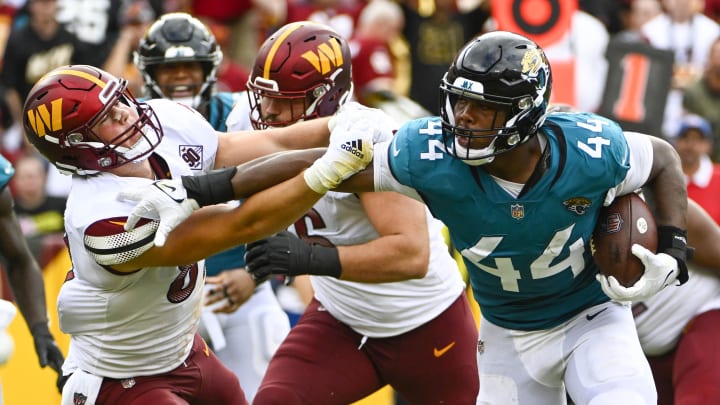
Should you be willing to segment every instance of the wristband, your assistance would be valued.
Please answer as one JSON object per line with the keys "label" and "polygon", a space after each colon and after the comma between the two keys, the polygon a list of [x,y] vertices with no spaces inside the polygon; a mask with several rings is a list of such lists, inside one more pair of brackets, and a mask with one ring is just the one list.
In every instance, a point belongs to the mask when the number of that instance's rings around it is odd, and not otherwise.
{"label": "wristband", "polygon": [[327,276],[331,276],[339,279],[341,275],[342,269],[339,257],[339,252],[337,247],[329,247],[317,245],[310,245],[310,254],[308,266],[308,274]]}
{"label": "wristband", "polygon": [[667,254],[675,258],[678,264],[678,274],[677,279],[681,285],[688,281],[689,276],[686,261],[688,260],[687,231],[681,229],[673,226],[658,226],[658,245],[657,252]]}
{"label": "wristband", "polygon": [[181,176],[182,183],[186,190],[188,198],[194,199],[200,207],[222,203],[229,201],[234,199],[234,190],[231,180],[237,172],[237,167],[230,167],[211,171],[207,174],[196,176]]}

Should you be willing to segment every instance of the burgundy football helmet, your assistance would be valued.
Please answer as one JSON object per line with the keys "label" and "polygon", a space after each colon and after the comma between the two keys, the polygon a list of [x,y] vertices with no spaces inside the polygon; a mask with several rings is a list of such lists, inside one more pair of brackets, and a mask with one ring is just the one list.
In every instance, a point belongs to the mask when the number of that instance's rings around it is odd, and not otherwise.
{"label": "burgundy football helmet", "polygon": [[[163,135],[161,126],[152,109],[146,104],[137,102],[127,88],[129,83],[95,67],[84,65],[69,65],[54,69],[41,78],[30,91],[24,105],[23,123],[27,138],[44,156],[62,172],[69,174],[89,175],[115,168],[149,155],[159,143]],[[139,119],[109,142],[103,142],[93,130],[93,126],[100,122],[118,101],[137,109]],[[130,147],[120,146],[138,133],[142,134],[140,140]]]}
{"label": "burgundy football helmet", "polygon": [[[255,129],[286,126],[297,121],[333,115],[352,93],[351,56],[348,44],[337,32],[325,25],[307,21],[288,23],[270,36],[260,47],[247,87],[251,110],[251,122]],[[293,113],[294,120],[289,121],[272,120],[261,115],[261,104],[265,98],[292,100],[304,100],[302,114]]]}

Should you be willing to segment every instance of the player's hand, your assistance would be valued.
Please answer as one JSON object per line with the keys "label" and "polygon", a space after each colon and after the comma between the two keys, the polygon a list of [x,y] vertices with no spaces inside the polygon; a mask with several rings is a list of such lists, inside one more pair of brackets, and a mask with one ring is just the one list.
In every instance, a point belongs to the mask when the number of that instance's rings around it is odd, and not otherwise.
{"label": "player's hand", "polygon": [[324,194],[329,190],[338,186],[341,182],[362,170],[372,161],[373,153],[373,137],[375,132],[370,121],[364,120],[348,126],[336,126],[330,137],[330,143],[325,154],[318,159],[304,173],[304,178],[308,186],[319,194]]}
{"label": "player's hand", "polygon": [[373,143],[377,143],[386,141],[392,138],[395,127],[394,121],[381,109],[367,107],[355,102],[347,102],[341,106],[328,123],[328,127],[331,133],[330,141],[333,142],[333,134],[340,132],[346,132],[352,129],[356,125],[361,125],[370,129]]}
{"label": "player's hand", "polygon": [[57,383],[59,391],[62,391],[62,387],[64,380],[62,373],[62,366],[64,362],[64,357],[49,330],[47,324],[42,323],[31,326],[31,332],[34,342],[35,350],[42,368],[49,366],[58,374],[58,378]]}
{"label": "player's hand", "polygon": [[597,278],[600,283],[603,290],[608,297],[615,301],[624,302],[634,301],[636,302],[643,301],[651,297],[664,288],[675,282],[678,275],[678,263],[676,259],[665,253],[661,253],[655,254],[639,244],[634,244],[631,249],[632,253],[641,260],[645,268],[644,273],[638,281],[631,287],[624,287],[612,276],[608,277],[598,274]]}
{"label": "player's hand", "polygon": [[206,279],[207,292],[206,290],[204,305],[211,308],[214,313],[231,313],[235,311],[254,294],[256,285],[254,278],[243,268],[221,271],[217,276],[208,276]]}
{"label": "player's hand", "polygon": [[124,227],[127,231],[132,230],[141,218],[159,219],[159,224],[154,240],[155,246],[163,246],[169,233],[178,225],[200,207],[197,201],[187,197],[187,191],[180,180],[159,180],[146,187],[121,191],[117,197],[121,200],[137,202],[135,207],[131,212]]}
{"label": "player's hand", "polygon": [[257,282],[261,282],[274,275],[283,275],[287,277],[308,274],[330,276],[339,278],[341,274],[341,266],[337,247],[327,247],[316,245],[310,245],[293,234],[287,231],[283,231],[273,236],[248,244],[245,256],[247,270]]}

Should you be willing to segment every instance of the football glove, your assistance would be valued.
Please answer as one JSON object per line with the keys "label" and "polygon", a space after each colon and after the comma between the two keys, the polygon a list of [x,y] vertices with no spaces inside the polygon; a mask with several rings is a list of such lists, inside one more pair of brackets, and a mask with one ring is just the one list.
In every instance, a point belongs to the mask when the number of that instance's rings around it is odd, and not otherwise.
{"label": "football glove", "polygon": [[159,224],[154,240],[155,246],[163,246],[169,233],[196,210],[200,207],[196,200],[188,197],[186,189],[180,180],[158,180],[147,186],[136,189],[130,189],[121,191],[118,196],[119,200],[132,201],[137,203],[129,215],[124,226],[125,231],[132,230],[141,218],[159,219]]}
{"label": "football glove", "polygon": [[599,274],[596,277],[606,295],[613,300],[618,302],[643,301],[651,297],[664,288],[675,282],[679,273],[678,268],[678,261],[670,255],[665,253],[659,253],[655,254],[639,244],[633,244],[631,250],[633,254],[640,259],[646,269],[641,277],[635,284],[629,287],[622,286],[615,277],[611,276],[607,277]]}
{"label": "football glove", "polygon": [[373,153],[373,140],[376,130],[369,120],[362,120],[346,125],[336,125],[330,136],[330,143],[325,154],[313,163],[303,174],[305,181],[310,188],[319,194],[324,194],[329,190],[338,186],[341,182],[362,170],[372,161]]}
{"label": "football glove", "polygon": [[35,350],[42,368],[49,366],[58,374],[58,378],[56,382],[59,391],[62,392],[62,387],[66,379],[62,373],[62,366],[64,362],[64,357],[50,332],[46,323],[38,323],[30,328],[31,333],[34,341]]}
{"label": "football glove", "polygon": [[316,245],[310,245],[293,234],[287,231],[282,231],[274,236],[248,244],[245,255],[246,267],[258,284],[273,275],[281,275],[289,277],[305,274],[328,276],[339,278],[342,272],[338,249],[334,247],[328,247]]}

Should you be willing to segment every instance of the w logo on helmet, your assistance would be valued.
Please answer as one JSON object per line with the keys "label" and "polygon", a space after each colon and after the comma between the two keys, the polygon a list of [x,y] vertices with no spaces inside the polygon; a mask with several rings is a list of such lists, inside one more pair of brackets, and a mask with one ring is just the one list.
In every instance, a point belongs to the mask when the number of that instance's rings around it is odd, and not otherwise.
{"label": "w logo on helmet", "polygon": [[308,51],[301,55],[306,60],[319,72],[324,75],[344,63],[341,46],[338,40],[332,37],[329,41],[318,46],[317,52]]}
{"label": "w logo on helmet", "polygon": [[31,109],[27,111],[27,115],[28,121],[34,132],[36,134],[40,137],[45,136],[49,130],[54,132],[62,129],[62,98],[59,98],[51,101],[51,108],[50,112],[45,104],[40,105],[35,109]]}

